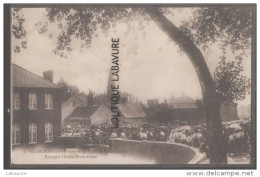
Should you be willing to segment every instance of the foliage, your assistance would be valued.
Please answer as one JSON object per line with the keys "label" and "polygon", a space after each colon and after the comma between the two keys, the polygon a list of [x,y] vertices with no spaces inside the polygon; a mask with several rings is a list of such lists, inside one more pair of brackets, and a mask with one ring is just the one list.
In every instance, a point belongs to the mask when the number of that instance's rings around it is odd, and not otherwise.
{"label": "foliage", "polygon": [[192,12],[193,16],[191,20],[183,22],[180,29],[193,40],[196,45],[200,46],[201,45],[204,50],[214,43],[218,43],[223,50],[229,46],[234,53],[240,52],[240,54],[244,54],[249,49],[251,45],[252,25],[252,7],[229,7],[231,6],[224,7],[218,6],[220,7],[213,7],[195,8]]}
{"label": "foliage", "polygon": [[[47,8],[47,17],[50,23],[56,23],[58,28],[60,32],[57,37],[57,43],[54,53],[59,56],[67,58],[67,55],[72,51],[72,47],[70,45],[71,41],[75,38],[81,40],[81,48],[90,48],[93,36],[97,35],[95,33],[98,28],[102,29],[103,33],[107,34],[108,30],[114,27],[119,23],[126,23],[130,24],[130,21],[135,20],[139,20],[139,25],[142,26],[141,20],[148,18],[148,16],[142,13],[142,9],[136,8],[117,8],[111,7],[107,8],[97,7],[73,7],[75,8],[67,7],[63,7],[59,8]],[[48,23],[39,22],[37,25],[40,33],[44,33],[48,31]],[[53,33],[48,36],[53,37]]]}
{"label": "foliage", "polygon": [[[230,6],[220,7],[212,7],[192,8],[192,18],[182,22],[179,28],[182,32],[189,36],[196,45],[201,46],[204,50],[214,43],[218,43],[223,52],[222,58],[213,75],[215,86],[221,102],[233,103],[239,100],[244,99],[246,94],[249,90],[250,80],[241,74],[243,68],[241,64],[243,55],[249,51],[251,43],[252,27],[252,9],[249,7],[238,7]],[[82,40],[81,48],[90,47],[93,35],[95,35],[95,31],[100,27],[105,34],[109,29],[114,27],[119,23],[125,23],[129,24],[134,20],[138,20],[141,27],[145,24],[141,21],[148,21],[152,19],[146,14],[146,8],[136,8],[112,7],[108,8],[102,7],[76,7],[47,8],[47,16],[50,23],[56,23],[60,33],[57,35],[55,54],[65,57],[72,49],[70,45],[71,41],[75,38]],[[16,43],[14,47],[14,52],[20,52],[20,48],[26,48],[26,37],[27,33],[24,27],[25,20],[20,12],[21,8],[13,8],[12,13],[12,32],[15,39],[19,39],[20,43]],[[236,61],[227,62],[225,58],[225,51],[228,46],[231,47],[232,51],[238,53]],[[160,11],[166,15],[174,15],[175,11],[182,10],[178,8],[160,8]],[[48,23],[39,22],[37,25],[40,33],[46,33],[48,30]],[[78,88],[71,86],[66,86],[70,94],[79,94]],[[54,35],[50,33],[50,38]]]}
{"label": "foliage", "polygon": [[77,95],[86,96],[86,95],[84,92],[80,92],[78,88],[78,87],[71,85],[70,85],[62,78],[58,81],[57,85],[58,84],[62,90],[62,94],[63,102],[67,101],[69,98],[75,95]]}
{"label": "foliage", "polygon": [[171,106],[167,104],[167,102],[163,103],[159,103],[152,105],[150,105],[147,109],[147,115],[149,120],[154,122],[167,123],[174,121],[172,117],[171,116],[172,111]]}
{"label": "foliage", "polygon": [[213,78],[216,90],[216,91],[218,95],[219,102],[224,103],[231,104],[235,104],[236,102],[237,101],[245,99],[246,94],[251,92],[250,91],[250,79],[240,73],[243,71],[243,67],[241,66],[242,58],[237,56],[235,61],[227,61],[225,56],[222,56],[222,58],[215,70],[213,74]]}
{"label": "foliage", "polygon": [[11,31],[12,29],[12,36],[17,40],[13,41],[14,45],[13,49],[15,53],[19,53],[21,50],[21,48],[26,49],[27,47],[27,42],[26,40],[27,32],[24,27],[24,24],[25,20],[22,14],[20,13],[21,9],[19,8],[13,8],[12,11],[12,26]]}
{"label": "foliage", "polygon": [[[40,22],[36,24],[39,29],[39,33],[46,33],[48,30],[48,23],[56,23],[59,33],[56,37],[54,34],[49,34],[49,38],[57,37],[54,53],[62,57],[66,57],[73,50],[70,44],[73,39],[76,38],[82,41],[81,48],[88,48],[91,46],[91,42],[97,29],[102,29],[103,33],[107,33],[109,29],[116,27],[117,24],[122,23],[127,23],[130,30],[131,22],[135,21],[139,21],[139,30],[144,29],[145,21],[151,21],[150,17],[146,12],[146,8],[122,7],[108,7],[90,6],[86,7],[76,6],[75,7],[61,6],[62,7],[48,8],[46,9],[47,13],[48,22]],[[251,45],[252,25],[252,7],[240,6],[236,7],[227,5],[227,6],[192,8],[192,17],[188,20],[183,20],[179,28],[185,34],[190,37],[195,44],[203,49],[209,48],[211,44],[217,43],[223,50],[228,47],[230,47],[234,53],[246,54]],[[17,39],[26,37],[26,32],[23,27],[24,19],[19,14],[20,9],[13,9],[13,18],[17,21],[12,28]],[[159,7],[160,11],[165,15],[169,15],[174,16],[175,11],[180,12],[184,9],[178,8],[173,8]],[[23,41],[22,47],[26,46],[26,41]],[[17,51],[20,51],[20,47],[16,45]]]}

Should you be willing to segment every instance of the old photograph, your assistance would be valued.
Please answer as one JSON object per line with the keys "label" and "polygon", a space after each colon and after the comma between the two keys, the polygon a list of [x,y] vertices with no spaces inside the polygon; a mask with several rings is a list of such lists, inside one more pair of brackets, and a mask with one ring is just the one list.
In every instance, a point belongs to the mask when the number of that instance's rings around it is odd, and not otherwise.
{"label": "old photograph", "polygon": [[256,5],[248,4],[183,5],[169,4],[164,5],[154,4],[67,4],[43,5],[23,4],[11,4],[10,9],[10,57],[3,60],[10,60],[10,71],[10,121],[10,152],[11,166],[28,165],[62,165],[66,166],[75,165],[114,165],[128,166],[165,165],[169,168],[182,168],[222,166],[235,168],[242,167],[254,168],[256,164],[255,149],[256,134],[255,129],[255,64],[256,60],[255,47]]}

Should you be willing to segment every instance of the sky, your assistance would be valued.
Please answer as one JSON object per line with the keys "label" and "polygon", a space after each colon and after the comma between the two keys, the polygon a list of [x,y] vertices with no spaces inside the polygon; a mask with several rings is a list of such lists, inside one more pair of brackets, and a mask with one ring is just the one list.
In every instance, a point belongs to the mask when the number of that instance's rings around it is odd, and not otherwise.
{"label": "sky", "polygon": [[[38,8],[25,8],[23,12],[25,20],[25,28],[28,32],[27,39],[27,49],[23,50],[19,53],[13,53],[12,58],[12,62],[42,77],[42,73],[47,70],[53,70],[54,74],[54,83],[62,78],[69,84],[77,86],[80,90],[88,93],[89,89],[97,93],[104,93],[106,89],[109,71],[111,66],[111,38],[120,38],[120,73],[120,90],[125,91],[137,97],[144,102],[148,99],[156,98],[162,100],[172,97],[188,96],[194,99],[201,99],[201,90],[196,72],[187,56],[181,52],[174,42],[170,41],[168,37],[152,22],[145,24],[143,30],[138,30],[138,22],[134,22],[131,27],[132,31],[128,33],[130,27],[125,24],[119,24],[106,35],[100,30],[96,30],[96,36],[93,38],[91,47],[87,48],[82,51],[79,50],[80,41],[76,39],[73,40],[71,45],[74,49],[68,56],[68,58],[62,58],[52,53],[56,43],[55,39],[50,39],[47,34],[39,34],[38,29],[35,24],[40,21],[46,21],[45,10]],[[204,57],[211,72],[213,71],[219,61],[220,51],[217,46],[212,46],[210,52],[203,52]],[[190,10],[186,9],[181,13],[177,13],[174,17],[168,16],[168,18],[178,26],[180,25],[182,20],[190,17]],[[250,79],[251,71],[251,61],[250,57],[243,59],[244,73]],[[53,24],[49,26],[49,32],[55,33],[57,24]],[[248,94],[246,98],[238,104],[246,104],[250,103],[250,97]],[[233,58],[232,53],[228,51],[229,58]]]}

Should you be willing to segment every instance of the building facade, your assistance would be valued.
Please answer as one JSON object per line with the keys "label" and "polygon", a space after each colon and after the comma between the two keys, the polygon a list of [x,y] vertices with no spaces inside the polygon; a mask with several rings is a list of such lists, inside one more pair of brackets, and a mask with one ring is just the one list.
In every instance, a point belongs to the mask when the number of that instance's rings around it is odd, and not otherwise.
{"label": "building facade", "polygon": [[87,99],[84,99],[84,98],[77,95],[75,95],[73,96],[66,101],[67,102],[62,103],[62,118],[61,123],[63,128],[64,126],[64,120],[69,116],[79,107],[87,107],[88,103],[87,105]]}
{"label": "building facade", "polygon": [[12,63],[12,98],[11,102],[12,106],[11,110],[12,126],[12,145],[25,145],[40,144],[51,143],[55,142],[56,138],[61,135],[61,92],[59,86],[53,83],[53,75],[52,71],[48,71],[43,74],[44,78],[30,72]]}

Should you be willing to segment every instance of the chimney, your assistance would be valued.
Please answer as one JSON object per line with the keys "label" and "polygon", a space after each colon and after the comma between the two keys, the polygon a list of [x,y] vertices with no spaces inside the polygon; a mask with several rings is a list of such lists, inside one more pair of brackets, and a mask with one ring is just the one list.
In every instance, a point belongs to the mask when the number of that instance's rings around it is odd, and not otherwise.
{"label": "chimney", "polygon": [[52,82],[53,82],[53,71],[52,70],[48,70],[48,71],[43,72],[43,78]]}

